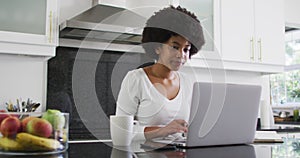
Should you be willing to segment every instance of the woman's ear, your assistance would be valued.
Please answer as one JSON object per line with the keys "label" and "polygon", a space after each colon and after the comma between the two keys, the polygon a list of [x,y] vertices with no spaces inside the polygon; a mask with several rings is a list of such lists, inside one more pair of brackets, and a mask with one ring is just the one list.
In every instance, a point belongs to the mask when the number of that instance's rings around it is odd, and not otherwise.
{"label": "woman's ear", "polygon": [[156,54],[158,54],[159,55],[162,51],[162,45],[158,46],[155,50]]}
{"label": "woman's ear", "polygon": [[155,50],[156,54],[158,54],[159,55],[161,51],[161,47],[157,47]]}

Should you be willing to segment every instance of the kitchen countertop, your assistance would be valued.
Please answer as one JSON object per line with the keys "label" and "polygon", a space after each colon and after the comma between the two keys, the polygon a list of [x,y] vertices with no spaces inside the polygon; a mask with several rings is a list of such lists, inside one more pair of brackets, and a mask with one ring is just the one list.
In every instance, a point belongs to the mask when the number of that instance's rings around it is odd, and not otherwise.
{"label": "kitchen countertop", "polygon": [[300,127],[300,122],[298,121],[282,121],[278,122],[280,121],[276,122],[275,120],[275,124],[284,124],[295,125],[299,125]]}
{"label": "kitchen countertop", "polygon": [[270,131],[285,132],[292,132],[290,133],[295,132],[300,132],[300,127],[296,127],[288,125],[275,125],[277,126],[267,127],[261,127],[256,129],[259,131]]}
{"label": "kitchen countertop", "polygon": [[[289,138],[291,139],[285,139],[285,143],[281,143],[277,144],[273,143],[265,144],[238,145],[230,146],[207,147],[187,149],[183,149],[154,151],[149,151],[145,152],[145,150],[141,148],[139,142],[134,143],[129,150],[132,151],[126,151],[111,147],[111,142],[104,143],[99,141],[89,142],[85,142],[69,143],[69,149],[64,153],[53,155],[31,156],[20,156],[22,157],[45,158],[100,158],[114,158],[149,157],[198,157],[231,158],[238,158],[242,157],[253,158],[261,158],[292,155],[292,157],[300,157],[300,148],[294,149],[296,147],[290,142],[295,142],[299,140]],[[13,156],[8,156],[0,155],[1,158],[8,158]]]}
{"label": "kitchen countertop", "polygon": [[273,126],[268,127],[264,127],[258,126],[257,129],[259,131],[270,131],[285,132],[300,132],[300,125],[287,123],[275,123],[275,125]]}

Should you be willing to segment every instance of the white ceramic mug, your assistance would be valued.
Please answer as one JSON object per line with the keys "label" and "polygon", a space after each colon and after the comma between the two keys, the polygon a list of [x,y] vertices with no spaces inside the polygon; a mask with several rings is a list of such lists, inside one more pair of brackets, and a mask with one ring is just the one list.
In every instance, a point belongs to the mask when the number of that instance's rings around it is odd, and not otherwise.
{"label": "white ceramic mug", "polygon": [[114,115],[110,116],[110,130],[112,142],[114,146],[126,146],[130,145],[133,137],[133,128],[135,122],[137,122],[133,120],[133,116],[119,116]]}
{"label": "white ceramic mug", "polygon": [[132,158],[133,156],[133,155],[131,151],[130,146],[120,146],[112,148],[111,155],[111,157],[109,158]]}

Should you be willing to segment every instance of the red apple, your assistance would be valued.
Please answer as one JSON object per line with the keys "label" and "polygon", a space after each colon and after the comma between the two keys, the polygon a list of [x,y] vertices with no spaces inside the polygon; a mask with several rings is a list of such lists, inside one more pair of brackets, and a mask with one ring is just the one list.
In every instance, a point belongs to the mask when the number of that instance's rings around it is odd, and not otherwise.
{"label": "red apple", "polygon": [[27,117],[23,119],[22,119],[21,123],[22,127],[22,131],[25,132],[26,132],[26,127],[29,121],[30,121],[35,118],[37,117],[30,116],[28,117]]}
{"label": "red apple", "polygon": [[1,123],[5,118],[9,116],[9,114],[7,114],[5,110],[0,110],[0,126],[1,124]]}
{"label": "red apple", "polygon": [[3,120],[1,124],[0,129],[1,132],[4,137],[15,137],[18,132],[20,131],[21,127],[21,123],[19,119],[15,117],[11,116],[10,116],[8,117],[7,117]]}
{"label": "red apple", "polygon": [[31,120],[27,123],[26,130],[27,132],[34,135],[42,137],[46,137],[47,138],[51,136],[53,130],[52,126],[50,122],[44,119],[40,118],[35,118]]}

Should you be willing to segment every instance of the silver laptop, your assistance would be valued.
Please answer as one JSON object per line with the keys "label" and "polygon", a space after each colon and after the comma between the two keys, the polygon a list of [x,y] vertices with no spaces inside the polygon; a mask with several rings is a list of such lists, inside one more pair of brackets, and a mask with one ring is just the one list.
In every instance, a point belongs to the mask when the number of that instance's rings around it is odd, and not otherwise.
{"label": "silver laptop", "polygon": [[[189,127],[186,140],[172,141],[172,144],[183,147],[210,146],[242,144],[248,144],[253,142],[255,134],[256,128],[259,105],[261,94],[261,86],[255,85],[230,84],[220,83],[195,82],[193,88],[191,110],[189,122]],[[161,142],[156,140],[154,141]]]}

